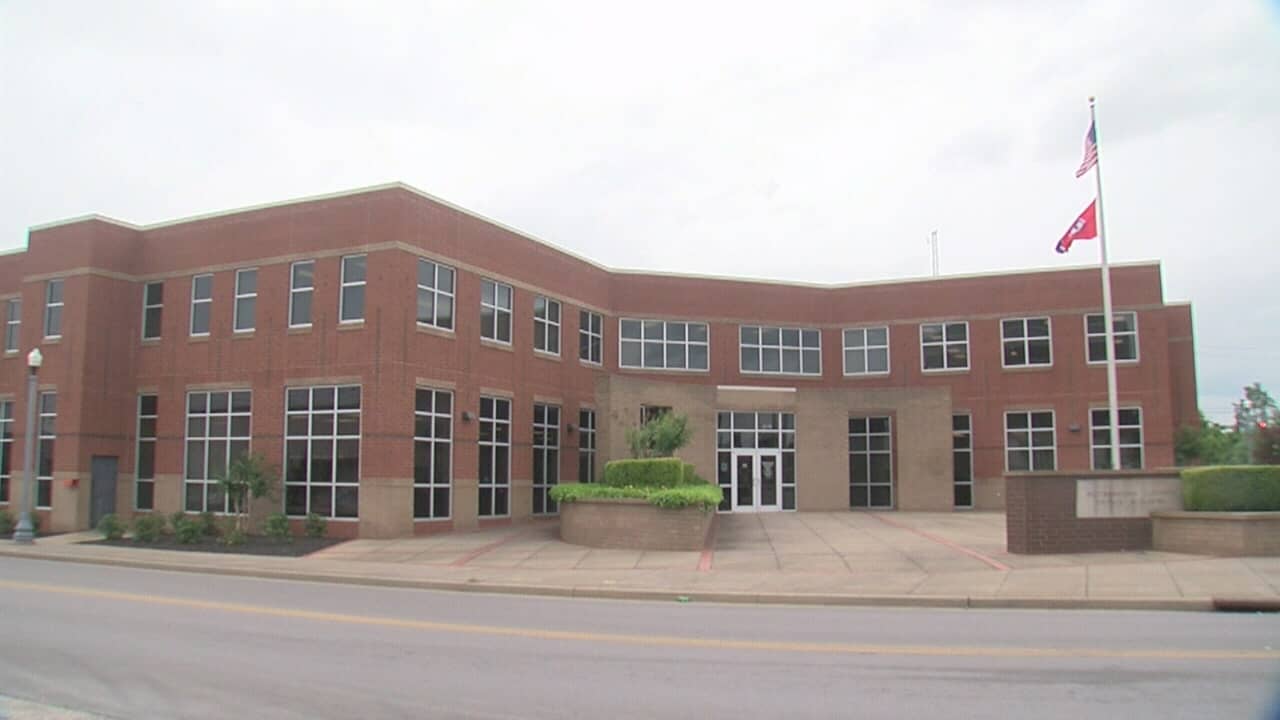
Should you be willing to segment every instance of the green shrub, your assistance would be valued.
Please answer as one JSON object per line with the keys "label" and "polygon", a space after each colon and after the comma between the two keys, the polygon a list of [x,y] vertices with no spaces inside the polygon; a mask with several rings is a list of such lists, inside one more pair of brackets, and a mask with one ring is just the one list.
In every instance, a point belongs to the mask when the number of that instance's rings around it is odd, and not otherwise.
{"label": "green shrub", "polygon": [[233,520],[226,524],[219,540],[223,545],[230,546],[236,546],[244,544],[247,539],[247,533]]}
{"label": "green shrub", "polygon": [[1260,466],[1216,466],[1185,469],[1181,474],[1185,510],[1198,511],[1280,511],[1280,465]]}
{"label": "green shrub", "polygon": [[564,483],[553,487],[550,492],[551,498],[559,503],[571,503],[579,500],[633,498],[646,500],[651,504],[666,508],[679,508],[693,506],[698,506],[707,511],[714,510],[722,501],[722,492],[720,488],[706,483],[664,488],[615,487],[597,484]]}
{"label": "green shrub", "polygon": [[207,537],[216,537],[218,534],[218,521],[217,516],[212,512],[206,511],[199,514],[199,526],[203,535]]}
{"label": "green shrub", "polygon": [[101,518],[96,528],[106,540],[118,540],[123,538],[127,525],[115,514],[107,514]]}
{"label": "green shrub", "polygon": [[305,533],[308,537],[319,538],[325,537],[327,530],[327,520],[323,517],[315,513],[311,513],[306,516],[304,525]]}
{"label": "green shrub", "polygon": [[666,508],[679,508],[693,506],[698,506],[704,511],[713,511],[719,506],[723,498],[721,487],[705,484],[699,485],[693,485],[657,490],[650,495],[649,502],[654,505]]}
{"label": "green shrub", "polygon": [[12,535],[17,524],[12,514],[6,510],[0,510],[0,539],[7,539]]}
{"label": "green shrub", "polygon": [[681,485],[693,485],[702,482],[697,475],[693,464],[689,463],[683,463],[682,472]]}
{"label": "green shrub", "polygon": [[159,537],[164,527],[165,522],[162,516],[156,515],[141,515],[135,518],[133,525],[133,533],[135,542],[151,543],[156,541]]}
{"label": "green shrub", "polygon": [[265,534],[269,537],[282,542],[290,542],[292,539],[288,517],[285,513],[278,512],[270,515],[266,518],[265,525]]}
{"label": "green shrub", "polygon": [[194,520],[184,518],[178,522],[175,528],[175,536],[178,543],[185,544],[194,544],[200,541],[204,535],[202,524]]}
{"label": "green shrub", "polygon": [[606,463],[604,470],[604,485],[615,487],[654,488],[665,487],[675,487],[681,484],[684,476],[684,463],[676,458],[644,458],[617,460]]}
{"label": "green shrub", "polygon": [[631,428],[626,431],[626,439],[631,450],[633,458],[671,457],[674,452],[688,443],[692,435],[686,415],[664,412],[637,428]]}
{"label": "green shrub", "polygon": [[170,530],[176,534],[177,528],[180,522],[186,517],[185,512],[181,510],[173,513],[168,516]]}
{"label": "green shrub", "polygon": [[552,487],[550,491],[550,497],[558,503],[573,502],[580,499],[601,499],[630,498],[645,499],[653,492],[647,489],[630,487],[614,487],[598,484],[564,483]]}

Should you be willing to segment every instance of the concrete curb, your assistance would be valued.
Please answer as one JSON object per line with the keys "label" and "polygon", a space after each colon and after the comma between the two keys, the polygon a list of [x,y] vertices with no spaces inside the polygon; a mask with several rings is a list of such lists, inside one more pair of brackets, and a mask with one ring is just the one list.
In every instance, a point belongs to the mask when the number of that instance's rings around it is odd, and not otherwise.
{"label": "concrete curb", "polygon": [[14,547],[0,547],[0,557],[4,557],[214,575],[379,587],[551,597],[653,601],[680,601],[739,604],[856,607],[909,607],[975,609],[1076,609],[1191,611],[1213,611],[1219,609],[1251,609],[1264,606],[1280,610],[1280,598],[1226,600],[1210,597],[1186,598],[1069,598],[1049,596],[991,597],[956,595],[872,595],[664,589],[649,588],[560,586],[366,576],[317,571],[193,565],[163,560],[127,559],[29,551]]}

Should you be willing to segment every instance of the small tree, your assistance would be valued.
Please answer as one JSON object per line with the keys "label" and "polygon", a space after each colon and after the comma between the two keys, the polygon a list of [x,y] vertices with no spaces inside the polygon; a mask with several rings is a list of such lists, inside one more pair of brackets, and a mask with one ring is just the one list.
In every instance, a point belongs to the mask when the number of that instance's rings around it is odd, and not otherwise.
{"label": "small tree", "polygon": [[1198,465],[1225,465],[1244,464],[1248,462],[1248,453],[1241,434],[1228,427],[1206,419],[1201,415],[1198,426],[1186,425],[1179,429],[1175,438],[1175,448],[1176,462],[1179,466]]}
{"label": "small tree", "polygon": [[235,526],[238,531],[244,532],[249,510],[249,499],[258,499],[272,495],[278,471],[260,454],[242,454],[232,460],[225,471],[217,480],[230,502],[235,519]]}
{"label": "small tree", "polygon": [[626,436],[633,457],[638,458],[661,457],[672,457],[676,451],[687,444],[692,436],[686,415],[666,412],[650,420],[638,428],[628,429]]}

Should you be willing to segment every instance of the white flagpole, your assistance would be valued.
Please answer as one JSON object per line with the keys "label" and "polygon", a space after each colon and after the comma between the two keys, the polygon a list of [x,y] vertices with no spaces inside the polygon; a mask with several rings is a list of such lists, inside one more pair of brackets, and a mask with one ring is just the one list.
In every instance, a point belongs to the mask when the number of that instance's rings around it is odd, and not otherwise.
{"label": "white flagpole", "polygon": [[1098,138],[1094,97],[1090,97],[1091,126],[1095,135],[1095,147],[1097,154],[1094,170],[1096,187],[1097,216],[1101,264],[1101,272],[1106,351],[1106,363],[1108,390],[1108,404],[1110,443],[1109,463],[1111,469],[1120,469],[1119,447],[1117,375],[1114,340],[1114,323],[1104,215],[1100,152],[1100,144]]}

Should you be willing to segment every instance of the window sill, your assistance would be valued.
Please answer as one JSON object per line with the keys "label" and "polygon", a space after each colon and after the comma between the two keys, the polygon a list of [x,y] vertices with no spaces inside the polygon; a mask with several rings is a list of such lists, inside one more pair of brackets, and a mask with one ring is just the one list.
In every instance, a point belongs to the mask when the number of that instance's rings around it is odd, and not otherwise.
{"label": "window sill", "polygon": [[15,357],[20,354],[20,350],[6,350],[4,353],[4,357],[8,358],[9,357]]}
{"label": "window sill", "polygon": [[420,323],[416,323],[416,330],[421,333],[434,336],[450,339],[456,339],[456,334],[454,330],[441,328],[431,325]]}
{"label": "window sill", "polygon": [[742,378],[782,378],[800,380],[812,380],[819,381],[824,379],[823,373],[804,373],[782,372],[750,371],[740,370],[739,373]]}
{"label": "window sill", "polygon": [[201,343],[210,342],[211,337],[208,333],[203,335],[189,336],[188,339],[188,343]]}
{"label": "window sill", "polygon": [[579,357],[579,364],[584,367],[595,370],[603,370],[604,368],[602,362],[596,362],[583,359]]}
{"label": "window sill", "polygon": [[306,325],[292,326],[287,329],[287,334],[294,335],[309,334],[312,330],[312,325]]}
{"label": "window sill", "polygon": [[160,345],[163,339],[159,337],[154,338],[143,338],[140,342],[142,346],[153,346]]}
{"label": "window sill", "polygon": [[46,336],[42,338],[42,344],[59,344],[62,339],[62,335],[56,336]]}
{"label": "window sill", "polygon": [[1052,371],[1055,367],[1051,364],[1037,364],[1033,365],[1024,365],[1002,366],[1002,371],[1019,373]]}
{"label": "window sill", "polygon": [[242,339],[251,339],[255,337],[255,331],[251,330],[246,331],[238,331],[234,332],[232,338],[233,340]]}
{"label": "window sill", "polygon": [[338,331],[354,331],[363,330],[365,327],[365,320],[359,320],[357,321],[344,321],[340,322],[337,328]]}
{"label": "window sill", "polygon": [[947,368],[943,369],[922,369],[922,373],[926,375],[943,375],[966,374],[970,372],[970,368]]}
{"label": "window sill", "polygon": [[843,373],[843,378],[847,379],[888,378],[892,373],[888,371],[883,372],[845,373]]}
{"label": "window sill", "polygon": [[563,360],[560,354],[535,349],[533,352],[534,357],[549,361],[559,362]]}
{"label": "window sill", "polygon": [[619,372],[630,374],[651,374],[655,373],[662,374],[709,375],[710,373],[709,369],[690,369],[668,368],[643,368],[625,367],[619,366]]}
{"label": "window sill", "polygon": [[[1130,366],[1139,364],[1139,359],[1128,359],[1124,360],[1118,359],[1115,362],[1117,366],[1126,365]],[[1090,367],[1100,367],[1105,368],[1107,364],[1105,360],[1099,361],[1087,361],[1086,365]]]}
{"label": "window sill", "polygon": [[511,343],[494,340],[481,337],[480,342],[481,346],[509,352],[514,352],[514,349]]}

